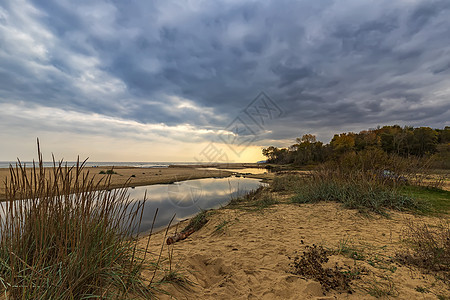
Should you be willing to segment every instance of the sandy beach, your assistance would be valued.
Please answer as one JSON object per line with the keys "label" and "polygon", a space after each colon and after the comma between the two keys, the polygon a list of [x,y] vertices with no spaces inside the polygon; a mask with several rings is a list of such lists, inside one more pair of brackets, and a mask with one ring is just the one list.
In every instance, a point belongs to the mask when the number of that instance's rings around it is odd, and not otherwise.
{"label": "sandy beach", "polygon": [[[240,169],[251,168],[261,168],[261,164],[249,163],[215,163],[217,164],[197,165],[170,165],[169,167],[155,168],[123,167],[106,166],[98,167],[85,167],[83,173],[89,172],[89,178],[95,177],[98,180],[106,177],[107,175],[99,173],[113,169],[117,174],[111,176],[110,188],[118,188],[123,186],[132,187],[159,184],[171,183],[185,180],[218,177],[227,177],[233,174],[233,172],[239,172]],[[5,180],[10,179],[10,170],[7,168],[0,168],[0,201],[5,200]],[[274,174],[270,173],[262,174],[246,175],[246,177],[263,179],[267,181],[273,178]],[[53,168],[46,168],[48,177]],[[227,169],[232,169],[236,171],[225,170]]]}
{"label": "sandy beach", "polygon": [[[344,209],[338,203],[324,203],[295,205],[286,203],[273,206],[260,211],[225,208],[214,211],[206,225],[187,239],[165,247],[162,254],[165,260],[173,250],[172,267],[194,284],[188,289],[168,285],[170,295],[158,294],[161,299],[358,299],[371,299],[398,296],[398,299],[436,299],[436,295],[450,295],[450,288],[434,276],[416,268],[403,265],[395,261],[395,256],[404,246],[401,241],[406,225],[411,222],[435,225],[443,220],[439,218],[420,216],[390,211],[390,218],[374,215],[367,217],[354,210]],[[289,258],[305,251],[306,247],[314,244],[335,251],[341,248],[342,254],[336,253],[330,256],[327,266],[332,267],[336,265],[343,270],[360,272],[359,278],[351,282],[352,293],[324,290],[319,282],[292,274]],[[150,251],[156,257],[164,240],[164,231],[152,234]],[[186,225],[186,221],[169,229],[169,235],[181,230]],[[140,245],[144,249],[148,238],[141,238]],[[351,257],[346,250],[350,250],[358,254]],[[164,267],[169,268],[167,259]]]}
{"label": "sandy beach", "polygon": [[[208,223],[186,239],[169,246],[165,244],[165,230],[152,234],[149,251],[151,260],[157,259],[163,245],[161,268],[155,278],[161,278],[168,269],[173,269],[192,283],[186,288],[173,284],[164,284],[162,288],[168,292],[156,295],[161,299],[368,299],[396,297],[400,299],[436,299],[437,295],[450,295],[450,288],[435,275],[414,267],[401,264],[395,256],[406,247],[402,241],[408,222],[433,226],[449,220],[448,216],[433,217],[390,211],[389,218],[374,214],[364,215],[355,210],[345,209],[338,203],[323,202],[315,204],[293,204],[289,202],[289,195],[272,193],[280,203],[261,210],[242,209],[229,206],[209,212]],[[111,178],[111,187],[121,187],[130,178],[129,186],[138,186],[201,178],[230,176],[233,172],[221,169],[239,169],[239,166],[220,166],[218,170],[211,170],[216,165],[199,168],[192,166],[181,166],[165,168],[132,168],[126,167],[114,168],[115,173]],[[293,274],[292,259],[314,245],[321,246],[329,251],[329,260],[324,267],[338,267],[340,271],[358,274],[350,282],[351,292],[325,288],[316,280]],[[110,167],[90,167],[83,170],[98,179],[105,177],[100,172],[106,172]],[[189,219],[169,228],[168,236],[180,231],[186,226]],[[9,175],[9,169],[0,169],[0,179],[2,183]],[[148,236],[142,236],[138,245],[142,250],[146,248]],[[270,180],[274,173],[248,176]],[[143,275],[150,279],[153,275],[152,270],[146,270]],[[0,200],[4,195],[4,184],[0,188]]]}
{"label": "sandy beach", "polygon": [[[223,170],[215,170],[199,169],[192,166],[187,166],[185,167],[151,168],[114,167],[114,171],[118,174],[113,174],[111,177],[111,181],[110,188],[118,188],[124,186],[128,179],[129,181],[125,186],[141,186],[155,184],[169,183],[186,180],[213,177],[225,177],[231,175],[231,172]],[[99,180],[108,176],[100,173],[111,169],[111,167],[88,167],[84,169],[85,173],[89,172],[89,177],[94,177]],[[10,170],[6,168],[0,168],[0,201],[5,199],[5,180],[10,178]],[[47,168],[47,176],[50,176],[51,168]]]}

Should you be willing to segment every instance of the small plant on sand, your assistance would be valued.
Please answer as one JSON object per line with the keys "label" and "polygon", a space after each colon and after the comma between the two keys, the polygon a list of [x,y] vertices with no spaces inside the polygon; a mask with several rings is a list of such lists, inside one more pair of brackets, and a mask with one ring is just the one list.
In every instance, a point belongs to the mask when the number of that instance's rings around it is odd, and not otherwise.
{"label": "small plant on sand", "polygon": [[182,289],[187,290],[191,290],[191,287],[195,284],[185,276],[174,270],[168,270],[166,273],[159,282],[160,284],[164,284],[169,283]]}
{"label": "small plant on sand", "polygon": [[364,260],[365,257],[362,250],[359,250],[354,247],[350,245],[349,239],[345,239],[341,239],[339,242],[337,250],[333,252],[338,255],[343,255],[349,258],[351,258],[355,260]]}
{"label": "small plant on sand", "polygon": [[326,292],[332,289],[345,292],[352,293],[352,290],[350,286],[351,278],[348,273],[344,273],[336,266],[333,268],[324,268],[322,265],[328,262],[330,253],[321,246],[312,245],[314,246],[306,246],[306,249],[299,258],[299,256],[292,258],[289,257],[292,261],[290,265],[292,269],[291,273],[319,281]]}
{"label": "small plant on sand", "polygon": [[105,174],[110,175],[119,174],[112,169],[108,169],[110,170],[103,171],[103,170],[98,173],[103,175]]}
{"label": "small plant on sand", "polygon": [[181,232],[187,232],[192,230],[193,232],[197,231],[203,227],[208,221],[208,211],[204,210],[203,210],[200,212],[190,220],[188,224]]}
{"label": "small plant on sand", "polygon": [[368,294],[374,297],[379,298],[397,297],[399,294],[395,285],[391,278],[387,276],[385,276],[378,280],[374,279],[370,282],[369,286],[363,288]]}
{"label": "small plant on sand", "polygon": [[95,182],[84,169],[85,162],[78,162],[74,167],[63,166],[63,162],[54,162],[54,168],[44,168],[42,157],[38,146],[39,162],[28,169],[19,161],[14,168],[10,166],[10,180],[6,182],[6,202],[4,203],[0,225],[0,288],[6,297],[12,299],[73,299],[104,298],[109,299],[139,297],[147,299],[153,296],[154,285],[141,277],[141,271],[145,266],[145,259],[138,258],[137,241],[133,234],[138,231],[145,201],[135,202],[129,200],[125,189],[105,190],[108,186],[108,180]]}
{"label": "small plant on sand", "polygon": [[225,230],[230,222],[226,220],[223,220],[223,221],[216,225],[214,229],[213,234],[221,234],[225,232]]}
{"label": "small plant on sand", "polygon": [[271,192],[270,192],[264,187],[259,187],[258,189],[251,191],[245,195],[241,197],[235,198],[230,201],[229,206],[235,208],[240,208],[252,210],[260,210],[269,207],[278,203],[278,202],[274,197]]}
{"label": "small plant on sand", "polygon": [[408,247],[405,251],[397,254],[397,259],[403,263],[415,265],[427,270],[440,273],[442,278],[446,281],[450,280],[450,222],[444,222],[433,228],[425,224],[417,224],[410,221],[405,230],[403,239]]}

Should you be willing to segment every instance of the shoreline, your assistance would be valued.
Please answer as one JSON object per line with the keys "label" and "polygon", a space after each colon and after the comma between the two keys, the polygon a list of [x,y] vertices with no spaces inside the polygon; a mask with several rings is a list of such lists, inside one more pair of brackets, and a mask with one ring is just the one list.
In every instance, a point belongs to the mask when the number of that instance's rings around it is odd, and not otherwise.
{"label": "shoreline", "polygon": [[[166,184],[193,179],[199,179],[215,177],[230,177],[233,172],[220,170],[198,170],[194,168],[141,168],[119,167],[114,167],[112,170],[118,174],[111,174],[111,181],[109,185],[101,187],[104,189],[112,189],[124,187],[131,187],[161,184]],[[100,174],[100,172],[105,172],[112,169],[112,167],[87,167],[83,169],[83,174],[89,173],[89,179],[94,178],[94,180],[104,180],[108,175],[104,174]],[[6,201],[5,179],[10,180],[10,169],[1,168],[0,171],[0,201]],[[48,177],[50,174],[50,170],[53,168],[45,168]]]}
{"label": "shoreline", "polygon": [[[83,174],[89,173],[89,178],[94,178],[94,180],[100,180],[106,178],[107,174],[99,174],[112,169],[118,174],[112,174],[110,184],[102,189],[113,189],[125,187],[133,187],[160,184],[170,184],[175,182],[198,179],[220,177],[218,178],[230,177],[234,172],[222,169],[239,169],[260,167],[262,165],[246,163],[234,163],[232,164],[216,164],[194,165],[170,165],[167,167],[151,167],[147,168],[137,167],[128,167],[122,166],[116,167],[112,166],[90,167],[83,168]],[[10,168],[0,168],[0,201],[6,201],[5,188],[5,180],[10,180]],[[254,174],[250,175],[246,175],[246,177],[267,180],[268,177],[263,174]],[[53,167],[45,167],[48,177]],[[219,170],[212,170],[207,168],[216,168]],[[26,170],[31,170],[31,167],[27,167]]]}

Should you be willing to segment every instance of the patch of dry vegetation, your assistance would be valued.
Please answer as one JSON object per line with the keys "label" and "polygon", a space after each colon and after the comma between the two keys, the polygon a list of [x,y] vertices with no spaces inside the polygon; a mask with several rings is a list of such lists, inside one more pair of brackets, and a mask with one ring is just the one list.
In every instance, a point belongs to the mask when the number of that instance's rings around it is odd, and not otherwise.
{"label": "patch of dry vegetation", "polygon": [[278,203],[278,202],[269,190],[268,188],[262,186],[257,189],[248,193],[245,195],[240,197],[234,198],[231,200],[227,207],[232,208],[237,208],[249,210],[259,210],[267,208]]}
{"label": "patch of dry vegetation", "polygon": [[142,252],[137,247],[137,240],[133,233],[138,231],[140,220],[145,202],[131,202],[124,188],[114,190],[108,189],[108,177],[103,181],[96,181],[83,171],[84,163],[79,161],[74,167],[64,166],[62,161],[54,163],[54,168],[44,169],[41,155],[38,149],[39,161],[32,169],[27,169],[19,162],[16,168],[10,168],[11,180],[7,182],[6,189],[7,200],[2,206],[0,230],[0,288],[5,296],[12,299],[80,299],[97,298],[116,299],[140,297],[144,299],[152,298],[157,285],[141,276],[141,271],[147,267],[146,250]]}
{"label": "patch of dry vegetation", "polygon": [[326,292],[332,289],[342,292],[352,293],[352,290],[350,286],[351,278],[352,280],[351,272],[344,273],[336,264],[334,268],[327,268],[322,265],[327,263],[330,252],[326,250],[321,246],[314,245],[312,246],[307,246],[304,252],[299,256],[291,257],[291,273],[298,275],[303,276],[309,279],[313,279],[319,281]]}
{"label": "patch of dry vegetation", "polygon": [[397,254],[397,259],[402,263],[416,266],[430,272],[434,272],[441,278],[446,281],[450,281],[450,222],[443,222],[437,226],[432,227],[426,224],[416,224],[410,221],[405,230],[403,240],[408,248],[405,249]]}

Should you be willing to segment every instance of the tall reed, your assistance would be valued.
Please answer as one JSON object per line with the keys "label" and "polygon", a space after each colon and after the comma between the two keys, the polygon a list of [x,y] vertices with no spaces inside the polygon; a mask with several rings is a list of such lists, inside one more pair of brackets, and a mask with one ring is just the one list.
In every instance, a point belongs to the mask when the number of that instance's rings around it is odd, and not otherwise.
{"label": "tall reed", "polygon": [[137,241],[132,234],[138,230],[145,201],[134,202],[129,199],[125,188],[110,190],[109,185],[111,177],[96,181],[85,168],[85,163],[78,160],[75,166],[69,166],[53,158],[53,168],[44,168],[42,155],[38,144],[38,163],[33,162],[32,168],[27,168],[19,160],[15,167],[10,166],[10,180],[5,182],[7,200],[2,207],[0,227],[0,288],[7,299],[72,299],[105,298],[111,299],[137,297],[151,298],[153,288],[140,276],[144,263],[137,254]]}

